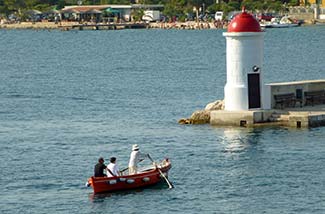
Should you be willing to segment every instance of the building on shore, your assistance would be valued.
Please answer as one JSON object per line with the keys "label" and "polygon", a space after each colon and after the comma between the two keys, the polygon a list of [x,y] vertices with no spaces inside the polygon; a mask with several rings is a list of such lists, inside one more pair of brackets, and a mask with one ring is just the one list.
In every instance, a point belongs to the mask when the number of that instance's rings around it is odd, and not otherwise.
{"label": "building on shore", "polygon": [[289,8],[290,13],[296,17],[299,18],[307,20],[313,20],[317,21],[324,22],[325,18],[325,0],[300,0],[300,6],[298,7],[293,7]]}
{"label": "building on shore", "polygon": [[325,8],[325,0],[300,0],[300,5],[303,6],[307,6],[308,4],[313,5],[319,5],[319,7],[324,8]]}
{"label": "building on shore", "polygon": [[67,6],[63,8],[60,12],[61,14],[61,18],[64,19],[76,21],[93,21],[95,22],[110,21],[115,18],[121,21],[127,22],[134,21],[133,13],[140,10],[162,10],[164,6],[162,5],[146,5],[142,4],[120,5],[113,4],[109,5],[79,5]]}

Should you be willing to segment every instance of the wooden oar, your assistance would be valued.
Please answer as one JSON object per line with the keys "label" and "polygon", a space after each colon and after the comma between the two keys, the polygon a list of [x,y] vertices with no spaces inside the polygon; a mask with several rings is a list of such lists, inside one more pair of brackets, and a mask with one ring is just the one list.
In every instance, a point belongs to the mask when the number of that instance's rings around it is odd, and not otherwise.
{"label": "wooden oar", "polygon": [[156,163],[154,161],[148,153],[148,157],[154,165],[159,172],[160,174],[164,179],[168,185],[170,189],[174,187],[170,181],[168,179],[158,167]]}

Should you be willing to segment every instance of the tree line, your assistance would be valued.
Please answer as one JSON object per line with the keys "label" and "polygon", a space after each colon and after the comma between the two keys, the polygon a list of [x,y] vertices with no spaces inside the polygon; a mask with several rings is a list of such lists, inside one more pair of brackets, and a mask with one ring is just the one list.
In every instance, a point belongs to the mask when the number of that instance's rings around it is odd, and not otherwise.
{"label": "tree line", "polygon": [[[195,9],[199,10],[201,14],[208,13],[212,14],[216,11],[222,11],[226,14],[231,11],[236,11],[241,10],[242,6],[245,6],[247,10],[251,11],[268,12],[282,12],[289,6],[295,6],[299,5],[299,0],[140,0],[136,3],[145,4],[159,4],[164,5],[164,9],[163,14],[168,17],[178,16],[179,17],[186,16],[186,14],[193,14]],[[13,13],[18,15],[23,13],[25,11],[35,9],[35,10],[46,11],[53,9],[57,9],[58,10],[68,5],[79,5],[77,4],[88,5],[113,4],[134,4],[136,0],[66,0],[0,0],[0,14],[4,15],[8,15]]]}

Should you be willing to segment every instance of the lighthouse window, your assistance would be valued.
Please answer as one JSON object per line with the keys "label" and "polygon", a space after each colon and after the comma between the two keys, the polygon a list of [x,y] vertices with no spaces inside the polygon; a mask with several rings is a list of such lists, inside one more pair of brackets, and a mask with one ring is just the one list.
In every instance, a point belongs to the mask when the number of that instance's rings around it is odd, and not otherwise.
{"label": "lighthouse window", "polygon": [[260,68],[255,65],[254,65],[252,69],[253,71],[254,72],[258,72]]}

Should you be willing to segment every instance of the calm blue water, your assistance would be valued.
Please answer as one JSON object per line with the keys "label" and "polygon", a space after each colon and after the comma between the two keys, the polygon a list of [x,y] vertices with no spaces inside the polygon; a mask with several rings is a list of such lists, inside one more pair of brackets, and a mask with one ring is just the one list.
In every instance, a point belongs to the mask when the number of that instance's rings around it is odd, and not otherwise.
{"label": "calm blue water", "polygon": [[[250,129],[244,128],[219,128],[208,125],[186,126],[177,124],[178,119],[190,116],[193,111],[204,108],[207,103],[223,98],[223,89],[226,77],[225,64],[225,39],[220,30],[191,31],[161,30],[87,31],[32,31],[0,30],[0,148],[1,176],[0,213],[226,213],[325,213],[325,127],[309,129],[267,128]],[[300,28],[267,30],[265,37],[265,59],[264,70],[266,83],[324,78],[325,27],[302,27]],[[126,167],[131,147],[135,143],[139,144],[142,151],[148,152],[156,161],[168,156],[174,162],[169,176],[176,188],[169,190],[165,184],[144,190],[99,196],[93,196],[91,189],[83,187],[87,179],[91,174],[99,156],[116,156],[121,169]]]}

